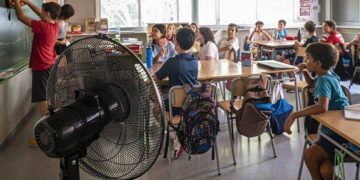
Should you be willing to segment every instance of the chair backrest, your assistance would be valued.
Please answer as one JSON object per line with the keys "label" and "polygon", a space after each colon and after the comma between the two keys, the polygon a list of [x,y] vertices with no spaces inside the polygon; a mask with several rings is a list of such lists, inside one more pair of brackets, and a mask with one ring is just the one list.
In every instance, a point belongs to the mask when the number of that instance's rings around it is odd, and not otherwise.
{"label": "chair backrest", "polygon": [[307,48],[303,47],[298,47],[296,54],[297,57],[305,57],[305,49]]}
{"label": "chair backrest", "polygon": [[[240,77],[232,80],[231,98],[239,97],[243,97],[245,95],[246,91],[245,82],[244,82],[242,77]],[[271,82],[271,78],[269,75],[268,78],[266,80],[266,85],[267,89],[269,89]],[[260,76],[253,76],[251,77],[257,78]]]}

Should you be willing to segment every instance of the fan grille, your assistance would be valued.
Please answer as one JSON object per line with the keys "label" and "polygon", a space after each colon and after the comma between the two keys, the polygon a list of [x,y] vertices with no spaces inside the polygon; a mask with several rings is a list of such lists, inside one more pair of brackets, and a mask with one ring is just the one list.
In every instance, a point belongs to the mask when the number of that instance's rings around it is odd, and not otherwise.
{"label": "fan grille", "polygon": [[[78,89],[90,89],[98,85],[93,82],[102,82],[98,84],[110,83],[119,87],[125,91],[129,98],[130,112],[128,118],[124,121],[112,121],[106,126],[100,134],[100,137],[87,148],[87,155],[79,161],[82,169],[97,177],[106,178],[132,179],[140,176],[148,170],[156,160],[160,152],[164,133],[164,122],[162,117],[154,116],[154,108],[161,108],[159,91],[142,62],[125,47],[105,37],[97,36],[80,40],[72,44],[64,53],[60,55],[50,74],[48,85],[48,99],[49,107],[53,109],[57,109],[67,105],[75,101],[75,95],[74,91]],[[85,76],[90,77],[97,80],[92,82],[87,82]],[[123,100],[128,98],[118,97]]]}

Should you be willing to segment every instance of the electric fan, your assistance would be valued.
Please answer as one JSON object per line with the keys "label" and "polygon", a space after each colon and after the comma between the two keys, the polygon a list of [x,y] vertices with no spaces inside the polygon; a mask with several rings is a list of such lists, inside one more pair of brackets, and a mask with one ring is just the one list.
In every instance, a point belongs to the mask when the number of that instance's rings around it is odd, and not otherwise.
{"label": "electric fan", "polygon": [[[129,49],[103,35],[99,35],[77,41],[67,48],[58,58],[49,76],[47,94],[50,114],[38,121],[35,127],[35,138],[40,149],[48,156],[54,158],[60,158],[61,179],[79,179],[79,166],[85,171],[96,177],[107,179],[134,179],[145,173],[154,163],[159,155],[162,145],[164,133],[164,122],[162,109],[161,96],[156,84],[143,64]],[[161,109],[160,115],[155,116],[153,108]]]}

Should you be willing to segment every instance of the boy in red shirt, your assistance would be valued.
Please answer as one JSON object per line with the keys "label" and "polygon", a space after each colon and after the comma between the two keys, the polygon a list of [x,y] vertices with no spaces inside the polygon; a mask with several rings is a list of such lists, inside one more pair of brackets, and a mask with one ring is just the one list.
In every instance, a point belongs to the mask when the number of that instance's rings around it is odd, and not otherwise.
{"label": "boy in red shirt", "polygon": [[[21,0],[21,2],[26,4],[39,16],[41,20],[34,20],[26,16],[21,9],[20,0],[15,0],[14,5],[17,18],[23,23],[31,28],[33,33],[34,33],[33,38],[32,47],[29,66],[32,70],[32,102],[37,104],[38,102],[41,116],[48,114],[48,110],[46,98],[46,93],[47,83],[48,77],[52,67],[55,62],[56,58],[56,53],[54,49],[58,34],[58,26],[55,21],[59,14],[60,9],[60,5],[54,2],[43,3],[41,9],[34,4],[28,0]],[[29,141],[29,145],[36,145],[35,139],[31,138]]]}

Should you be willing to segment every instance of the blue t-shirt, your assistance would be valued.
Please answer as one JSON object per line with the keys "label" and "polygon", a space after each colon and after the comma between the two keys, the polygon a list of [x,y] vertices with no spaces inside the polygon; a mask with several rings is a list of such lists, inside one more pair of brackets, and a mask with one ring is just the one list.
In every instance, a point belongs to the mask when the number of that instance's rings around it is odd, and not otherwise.
{"label": "blue t-shirt", "polygon": [[190,54],[179,54],[165,62],[158,72],[156,72],[156,77],[160,80],[165,79],[163,78],[169,77],[169,85],[170,87],[178,85],[189,84],[197,84],[198,68],[198,61],[196,57]]}
{"label": "blue t-shirt", "polygon": [[[169,41],[168,42],[168,43],[166,47],[165,46],[166,50],[165,55],[160,57],[158,62],[164,62],[168,60],[169,58],[174,57],[176,52],[175,51],[175,47],[173,43]],[[151,43],[150,46],[152,49],[152,57],[154,58],[159,52],[161,47],[153,43]]]}
{"label": "blue t-shirt", "polygon": [[288,35],[288,30],[287,29],[283,29],[282,31],[275,30],[273,34],[274,34],[274,37],[272,38],[277,39],[281,40],[286,39],[287,33]]}
{"label": "blue t-shirt", "polygon": [[[347,97],[345,95],[341,87],[340,83],[340,79],[334,72],[330,71],[325,74],[315,78],[314,99],[316,103],[321,96],[330,98],[329,99],[329,105],[328,109],[329,111],[334,110],[342,110],[347,106],[349,105],[349,101]],[[325,127],[321,130],[326,134],[332,134],[331,130]]]}

